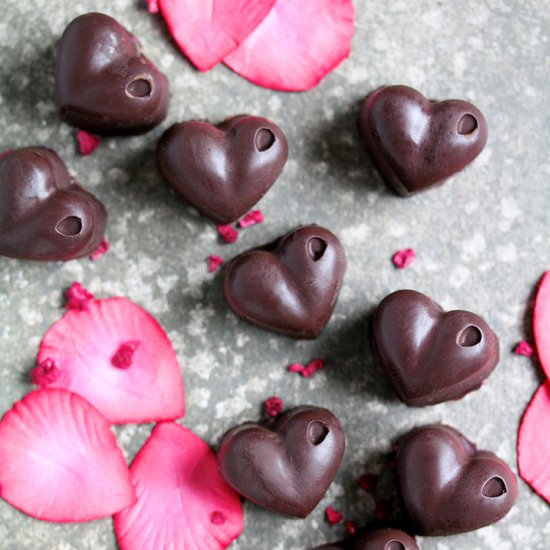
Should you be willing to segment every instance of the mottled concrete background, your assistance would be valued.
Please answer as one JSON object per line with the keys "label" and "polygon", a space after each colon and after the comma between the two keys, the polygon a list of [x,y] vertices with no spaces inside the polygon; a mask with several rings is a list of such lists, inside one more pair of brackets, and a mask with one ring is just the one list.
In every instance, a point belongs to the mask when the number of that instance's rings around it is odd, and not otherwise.
{"label": "mottled concrete background", "polygon": [[[323,501],[307,520],[288,520],[246,504],[246,529],[234,549],[300,550],[344,535],[344,526],[325,523],[324,510],[329,504],[360,524],[373,520],[375,499],[397,500],[396,482],[384,459],[393,439],[417,424],[441,421],[454,425],[480,446],[493,450],[516,467],[515,439],[520,416],[542,378],[537,363],[510,353],[517,340],[531,337],[528,304],[537,281],[550,264],[550,54],[548,2],[539,0],[357,0],[357,26],[352,55],[312,93],[284,94],[258,88],[221,66],[204,75],[196,72],[173,45],[160,18],[148,14],[141,0],[82,1],[6,0],[0,16],[0,149],[46,144],[56,149],[85,186],[100,197],[108,209],[111,252],[96,264],[86,259],[63,264],[23,262],[0,258],[0,411],[4,411],[31,389],[28,377],[42,333],[61,315],[62,290],[77,279],[99,296],[125,295],[148,309],[164,325],[181,359],[189,411],[183,422],[215,446],[226,429],[246,419],[258,419],[262,402],[275,393],[289,406],[308,403],[329,407],[343,420],[349,444],[341,470]],[[69,20],[92,9],[112,15],[140,38],[148,55],[169,75],[172,94],[171,112],[162,127],[142,137],[106,140],[92,156],[82,157],[76,152],[74,130],[58,122],[53,103],[53,70],[55,43]],[[230,246],[219,241],[212,223],[178,200],[157,174],[154,151],[158,137],[174,121],[203,117],[215,122],[240,112],[266,116],[281,124],[289,139],[290,159],[282,176],[260,205],[266,216],[265,224],[241,231],[238,242]],[[400,404],[366,346],[366,315],[389,291],[410,287],[429,294],[447,308],[470,309],[486,317],[500,337],[502,361],[483,388],[460,401],[418,410]],[[341,237],[349,257],[349,267],[337,308],[325,332],[316,341],[298,342],[270,334],[237,320],[227,309],[220,288],[220,277],[207,274],[206,259],[212,253],[228,258],[252,246],[269,241],[296,225],[313,222],[325,225]],[[359,144],[355,126],[358,103],[369,91],[385,83],[408,83],[432,98],[462,98],[475,102],[488,118],[490,135],[487,147],[474,164],[443,187],[405,201],[386,190]],[[503,522],[468,535],[419,540],[423,549],[547,549],[550,538],[550,508],[521,481],[519,503]],[[56,525],[33,520],[0,502],[0,549],[116,549],[111,520],[79,525]],[[130,460],[146,439],[152,426],[126,426],[116,429],[120,444]],[[286,372],[287,365],[320,356],[328,367],[310,380]],[[389,260],[393,251],[414,246],[419,257],[409,270],[396,271]],[[368,470],[382,473],[381,483],[373,495],[358,489],[357,476]],[[403,513],[395,508],[391,519],[399,519]]]}

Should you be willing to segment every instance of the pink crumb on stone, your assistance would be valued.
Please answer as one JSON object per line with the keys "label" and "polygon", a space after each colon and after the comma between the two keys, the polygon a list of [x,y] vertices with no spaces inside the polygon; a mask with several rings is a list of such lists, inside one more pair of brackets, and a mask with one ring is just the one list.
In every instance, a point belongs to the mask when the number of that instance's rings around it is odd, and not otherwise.
{"label": "pink crumb on stone", "polygon": [[239,222],[240,228],[244,228],[258,224],[263,222],[264,218],[263,214],[261,210],[254,210],[245,215]]}
{"label": "pink crumb on stone", "polygon": [[120,345],[119,347],[111,359],[111,364],[117,368],[123,369],[127,369],[131,366],[133,362],[133,358],[134,354],[140,345],[140,341],[129,341]]}
{"label": "pink crumb on stone", "polygon": [[520,341],[516,346],[514,350],[514,354],[522,356],[531,357],[534,355],[534,351],[532,346],[526,341]]}
{"label": "pink crumb on stone", "polygon": [[234,227],[230,224],[225,225],[217,225],[217,230],[222,237],[223,237],[226,242],[230,244],[234,242],[238,239],[238,233]]}
{"label": "pink crumb on stone", "polygon": [[99,145],[102,140],[97,136],[89,133],[83,130],[79,130],[76,136],[78,142],[80,154],[84,156],[91,154]]}
{"label": "pink crumb on stone", "polygon": [[209,263],[208,268],[208,272],[210,273],[215,272],[218,268],[223,262],[223,258],[217,255],[210,255],[208,259]]}
{"label": "pink crumb on stone", "polygon": [[295,363],[290,365],[288,369],[290,373],[291,372],[299,373],[302,377],[309,378],[319,370],[323,369],[325,366],[323,359],[318,358],[311,361],[308,365],[304,366],[305,365]]}
{"label": "pink crumb on stone", "polygon": [[375,504],[375,509],[374,513],[377,521],[384,521],[388,518],[392,511],[392,507],[391,503],[387,500],[378,500]]}
{"label": "pink crumb on stone", "polygon": [[12,152],[14,151],[10,149],[9,149],[2,152],[0,152],[0,159],[6,156]]}
{"label": "pink crumb on stone", "polygon": [[414,250],[410,248],[406,249],[403,249],[396,252],[395,253],[392,258],[392,261],[396,268],[400,269],[404,269],[411,265],[416,258],[416,254]]}
{"label": "pink crumb on stone", "polygon": [[148,12],[152,14],[158,14],[159,12],[159,7],[158,0],[146,0]]}
{"label": "pink crumb on stone", "polygon": [[305,368],[305,366],[301,364],[291,364],[288,369],[290,371],[288,372],[302,373]]}
{"label": "pink crumb on stone", "polygon": [[343,517],[341,512],[338,511],[331,507],[327,507],[326,512],[325,510],[327,520],[328,520],[330,524],[337,524],[341,521]]}
{"label": "pink crumb on stone", "polygon": [[265,402],[265,409],[268,416],[273,418],[277,416],[281,412],[283,408],[283,402],[281,398],[275,396],[268,398]]}
{"label": "pink crumb on stone", "polygon": [[31,379],[33,384],[43,387],[47,386],[57,381],[60,375],[60,372],[53,359],[47,358],[41,362],[31,370]]}
{"label": "pink crumb on stone", "polygon": [[360,488],[367,492],[373,492],[378,482],[378,477],[372,473],[366,473],[361,475],[358,481]]}
{"label": "pink crumb on stone", "polygon": [[352,535],[354,535],[356,533],[357,529],[357,524],[356,522],[352,520],[349,520],[345,522],[345,524],[346,530]]}
{"label": "pink crumb on stone", "polygon": [[90,260],[95,261],[99,260],[101,258],[107,253],[110,248],[110,244],[107,240],[106,237],[103,237],[97,250],[89,256]]}
{"label": "pink crumb on stone", "polygon": [[94,299],[94,295],[88,291],[83,285],[75,281],[66,292],[66,309],[71,310],[88,311],[90,304]]}
{"label": "pink crumb on stone", "polygon": [[222,525],[225,523],[226,519],[225,515],[221,512],[219,511],[215,511],[211,514],[210,519],[211,523],[215,525]]}

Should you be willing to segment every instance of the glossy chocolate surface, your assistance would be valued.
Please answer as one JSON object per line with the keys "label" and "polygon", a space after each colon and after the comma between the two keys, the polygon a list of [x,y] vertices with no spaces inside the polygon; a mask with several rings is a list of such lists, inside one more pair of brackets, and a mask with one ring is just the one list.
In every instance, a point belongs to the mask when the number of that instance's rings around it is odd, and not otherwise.
{"label": "glossy chocolate surface", "polygon": [[380,88],[367,96],[361,107],[359,118],[359,128],[363,142],[381,176],[395,191],[403,196],[411,195],[442,183],[449,177],[462,169],[476,158],[483,149],[487,140],[487,125],[483,114],[473,105],[462,100],[430,101],[414,89],[404,86],[388,86]]}
{"label": "glossy chocolate surface", "polygon": [[337,237],[327,230],[316,225],[302,226],[266,246],[247,251],[236,257],[226,266],[224,290],[228,304],[237,315],[266,329],[296,338],[316,338],[325,326],[335,306],[346,268],[345,252]]}
{"label": "glossy chocolate surface", "polygon": [[459,310],[446,312],[435,302],[421,293],[411,290],[400,290],[389,295],[378,305],[372,320],[372,338],[377,353],[400,399],[408,405],[423,406],[460,398],[479,387],[497,365],[499,357],[499,345],[496,335],[482,318],[470,312]]}
{"label": "glossy chocolate surface", "polygon": [[90,132],[100,134],[133,134],[145,132],[156,126],[166,117],[169,101],[168,80],[142,53],[139,41],[115,20],[107,15],[96,13],[88,13],[75,18],[66,28],[58,45],[55,74],[57,108],[62,119],[72,125]]}
{"label": "glossy chocolate surface", "polygon": [[339,420],[328,410],[316,407],[302,406],[282,413],[270,427],[250,422],[245,423],[229,431],[224,437],[218,451],[218,460],[221,474],[236,491],[259,506],[284,515],[304,518],[312,511],[324,495],[337,473],[345,448],[345,437]]}
{"label": "glossy chocolate surface", "polygon": [[405,505],[420,535],[450,535],[474,530],[491,524],[501,519],[510,511],[517,498],[517,478],[507,465],[492,452],[479,450],[458,431],[446,425],[434,425],[416,428],[400,439],[397,449],[397,470]]}
{"label": "glossy chocolate surface", "polygon": [[353,536],[341,541],[321,546],[316,550],[420,550],[414,538],[401,530],[392,528],[380,528],[378,529],[361,529]]}
{"label": "glossy chocolate surface", "polygon": [[158,148],[158,164],[163,177],[177,192],[180,196],[204,214],[219,223],[226,224],[236,220],[243,215],[261,199],[281,174],[288,156],[288,144],[285,136],[278,126],[265,118],[241,115],[214,126],[205,121],[190,121],[176,124],[167,130],[160,140]]}
{"label": "glossy chocolate surface", "polygon": [[104,235],[107,215],[104,207],[92,194],[81,188],[69,174],[64,163],[53,150],[42,147],[31,147],[16,150],[0,158],[0,255],[23,259],[40,260],[67,260],[89,255],[96,251]]}

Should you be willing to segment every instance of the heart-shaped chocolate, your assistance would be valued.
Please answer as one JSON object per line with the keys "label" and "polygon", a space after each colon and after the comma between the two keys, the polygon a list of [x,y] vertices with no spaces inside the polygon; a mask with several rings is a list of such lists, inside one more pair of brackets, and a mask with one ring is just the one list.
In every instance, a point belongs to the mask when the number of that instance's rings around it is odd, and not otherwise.
{"label": "heart-shaped chocolate", "polygon": [[432,425],[414,429],[399,440],[397,450],[397,470],[404,502],[419,534],[431,536],[448,535],[471,531],[491,524],[503,518],[511,509],[517,498],[517,478],[507,465],[492,452],[479,450],[458,431],[446,425]]}
{"label": "heart-shaped chocolate", "polygon": [[237,315],[266,329],[296,338],[314,338],[319,335],[330,317],[336,303],[346,266],[345,252],[337,237],[327,230],[316,225],[302,226],[264,247],[252,249],[237,256],[226,266],[224,291],[228,304]]}
{"label": "heart-shaped chocolate", "polygon": [[393,528],[379,528],[377,529],[361,529],[353,536],[342,541],[324,545],[317,548],[316,550],[420,550],[414,538],[401,530]]}
{"label": "heart-shaped chocolate", "polygon": [[471,391],[479,388],[498,363],[499,347],[496,335],[482,318],[470,312],[459,310],[444,312],[440,306],[425,295],[412,290],[401,290],[388,295],[377,307],[372,320],[372,330],[373,344],[400,399],[408,405],[423,406],[460,398]]}
{"label": "heart-shaped chocolate", "polygon": [[285,515],[304,518],[315,508],[334,479],[342,459],[345,448],[345,437],[339,420],[328,410],[316,407],[302,406],[281,414],[271,426],[267,427],[251,422],[247,422],[230,430],[224,437],[218,451],[218,462],[222,476],[236,491],[259,506]]}
{"label": "heart-shaped chocolate", "polygon": [[487,125],[483,114],[472,104],[459,100],[450,100],[438,102],[430,101],[417,91],[407,86],[389,86],[380,88],[367,96],[361,107],[359,118],[359,129],[365,146],[383,179],[402,196],[408,196],[437,185],[472,162],[484,148],[487,140]]}
{"label": "heart-shaped chocolate", "polygon": [[181,196],[205,215],[222,224],[230,223],[244,214],[263,197],[280,175],[288,157],[288,147],[286,138],[278,126],[265,118],[241,115],[214,126],[204,121],[192,121],[176,124],[167,130],[160,140],[158,148],[158,162],[163,177]]}
{"label": "heart-shaped chocolate", "polygon": [[0,255],[23,259],[42,260],[67,260],[89,255],[97,250],[104,235],[107,215],[104,207],[92,194],[81,188],[69,174],[64,163],[54,151],[40,146],[16,150],[0,158]]}
{"label": "heart-shaped chocolate", "polygon": [[98,134],[132,134],[145,132],[156,126],[166,117],[169,101],[168,80],[142,53],[139,41],[115,20],[107,15],[96,13],[88,13],[75,18],[66,28],[58,45],[55,74],[56,101],[61,118],[73,126]]}

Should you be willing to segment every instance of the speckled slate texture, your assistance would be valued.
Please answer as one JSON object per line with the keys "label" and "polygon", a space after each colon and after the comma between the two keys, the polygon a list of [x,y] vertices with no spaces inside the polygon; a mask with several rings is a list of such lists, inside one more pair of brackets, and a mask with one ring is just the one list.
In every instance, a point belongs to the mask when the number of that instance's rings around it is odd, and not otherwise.
{"label": "speckled slate texture", "polygon": [[[538,279],[550,265],[550,10],[541,0],[477,0],[357,1],[357,28],[351,57],[312,92],[301,94],[278,93],[258,88],[221,66],[206,74],[196,72],[173,45],[160,17],[148,14],[141,0],[83,1],[6,0],[0,18],[0,149],[43,144],[56,148],[82,183],[103,200],[110,214],[108,234],[113,249],[96,264],[86,259],[63,264],[22,262],[0,257],[0,411],[4,411],[31,389],[28,378],[42,333],[62,314],[62,290],[77,279],[100,297],[123,294],[147,308],[165,326],[181,360],[189,412],[183,422],[215,446],[226,429],[244,420],[260,418],[262,401],[276,393],[288,406],[308,403],[329,407],[343,420],[349,446],[338,476],[321,504],[306,521],[285,519],[246,504],[246,529],[233,549],[301,550],[343,536],[344,525],[330,526],[323,514],[329,504],[360,524],[373,520],[375,499],[397,500],[396,482],[385,457],[394,439],[415,425],[441,421],[452,424],[480,446],[494,451],[516,467],[515,438],[521,414],[543,377],[535,361],[511,354],[518,340],[531,338],[528,305]],[[141,39],[147,53],[169,76],[172,93],[171,113],[162,127],[142,137],[106,139],[92,156],[80,157],[75,146],[75,131],[57,120],[53,100],[54,45],[67,23],[78,14],[94,10],[111,14]],[[217,237],[213,224],[179,201],[160,178],[155,165],[155,145],[162,131],[174,121],[203,117],[215,122],[240,112],[266,116],[279,123],[289,138],[290,159],[282,176],[261,203],[267,222],[242,231],[236,245],[224,245]],[[429,294],[447,308],[470,309],[484,316],[500,336],[502,361],[482,389],[457,402],[416,410],[400,404],[366,346],[367,313],[390,291],[411,287]],[[206,257],[216,253],[227,259],[250,247],[270,240],[303,222],[323,224],[341,237],[349,256],[349,267],[336,311],[323,334],[316,341],[298,342],[264,332],[236,319],[223,302],[219,275],[207,274]],[[432,98],[464,98],[477,104],[489,120],[489,145],[475,163],[441,188],[404,201],[386,190],[358,142],[355,117],[363,95],[385,83],[410,84]],[[446,538],[418,539],[424,550],[549,548],[550,508],[521,481],[519,503],[502,523],[472,533]],[[110,519],[81,525],[56,525],[32,520],[0,501],[0,549],[110,550],[117,548]],[[124,426],[115,430],[129,460],[148,437],[151,426]],[[309,380],[287,372],[287,365],[321,356],[326,360],[326,369]],[[419,258],[407,271],[396,271],[389,260],[394,250],[415,247]],[[382,474],[374,495],[360,490],[356,479],[367,470]],[[399,519],[403,513],[395,508],[390,518]]]}

